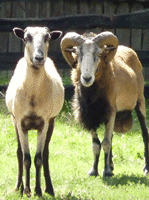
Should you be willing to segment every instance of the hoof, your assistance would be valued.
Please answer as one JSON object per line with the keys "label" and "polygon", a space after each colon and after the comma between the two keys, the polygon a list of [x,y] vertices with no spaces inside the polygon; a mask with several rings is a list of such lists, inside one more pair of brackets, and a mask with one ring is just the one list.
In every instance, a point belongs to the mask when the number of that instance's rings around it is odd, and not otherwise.
{"label": "hoof", "polygon": [[47,193],[52,196],[54,197],[55,196],[53,188],[51,189],[46,188],[45,191],[45,193]]}
{"label": "hoof", "polygon": [[21,195],[22,196],[23,196],[24,186],[22,182],[20,186],[17,185],[14,190],[16,192],[20,191]]}
{"label": "hoof", "polygon": [[99,174],[97,170],[91,169],[88,173],[89,176],[99,176]]}
{"label": "hoof", "polygon": [[35,191],[35,192],[34,196],[38,196],[41,197],[42,195],[42,191],[40,187],[38,189],[36,186]]}
{"label": "hoof", "polygon": [[143,170],[144,171],[144,175],[147,176],[149,175],[149,170],[147,166],[145,166]]}
{"label": "hoof", "polygon": [[103,173],[103,177],[112,177],[114,175],[111,170],[104,170]]}
{"label": "hoof", "polygon": [[27,195],[27,197],[31,197],[31,192],[30,188],[25,188],[23,193]]}
{"label": "hoof", "polygon": [[113,172],[114,168],[113,162],[110,166],[110,168]]}

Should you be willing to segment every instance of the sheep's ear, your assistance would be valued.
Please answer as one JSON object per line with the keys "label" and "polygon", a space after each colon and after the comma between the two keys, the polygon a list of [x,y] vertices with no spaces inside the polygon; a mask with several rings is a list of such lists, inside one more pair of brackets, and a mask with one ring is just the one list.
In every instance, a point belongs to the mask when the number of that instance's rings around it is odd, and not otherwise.
{"label": "sheep's ear", "polygon": [[105,61],[108,62],[112,60],[115,55],[116,51],[117,48],[113,46],[109,46],[105,45],[104,48],[103,53],[105,56]]}
{"label": "sheep's ear", "polygon": [[24,30],[20,28],[17,28],[17,27],[13,29],[14,34],[19,38],[22,39],[24,39]]}
{"label": "sheep's ear", "polygon": [[76,48],[74,47],[70,48],[65,49],[65,51],[69,52],[77,54],[76,53]]}
{"label": "sheep's ear", "polygon": [[55,40],[59,38],[62,34],[62,32],[60,31],[52,31],[51,33],[50,31],[51,40]]}
{"label": "sheep's ear", "polygon": [[112,46],[106,46],[105,44],[104,49],[108,52],[110,52],[116,49],[116,47]]}

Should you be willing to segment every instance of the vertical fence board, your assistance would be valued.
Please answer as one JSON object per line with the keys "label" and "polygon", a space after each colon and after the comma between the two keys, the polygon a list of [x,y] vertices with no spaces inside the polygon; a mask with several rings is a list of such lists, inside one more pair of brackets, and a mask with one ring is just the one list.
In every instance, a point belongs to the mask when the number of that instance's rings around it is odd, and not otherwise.
{"label": "vertical fence board", "polygon": [[7,52],[8,48],[8,33],[6,32],[0,32],[0,45],[1,43],[0,48],[0,52]]}
{"label": "vertical fence board", "polygon": [[[137,30],[139,29],[132,29],[131,32],[131,47],[136,50],[140,50],[141,49],[141,45],[142,31],[141,29]],[[131,12],[133,12],[143,9],[143,8],[142,4],[138,3],[134,3],[131,8]]]}
{"label": "vertical fence board", "polygon": [[[78,14],[78,5],[76,0],[72,0],[70,1],[64,0],[64,7],[63,5],[64,11],[64,16],[70,15],[74,15]],[[68,70],[64,69],[63,71],[62,69],[60,73],[63,75],[68,75],[69,74],[70,76],[70,70],[66,69]],[[72,31],[79,32],[77,30],[68,30],[68,31]],[[64,35],[67,31],[64,31],[63,33]]]}
{"label": "vertical fence board", "polygon": [[148,29],[144,29],[146,30],[143,30],[143,39],[142,50],[149,50],[149,30]]}
{"label": "vertical fence board", "polygon": [[[104,15],[109,16],[113,16],[115,14],[116,8],[116,4],[112,3],[114,2],[109,2],[105,1],[104,4]],[[104,31],[108,31],[106,30],[113,32],[115,35],[115,29],[104,29]]]}
{"label": "vertical fence board", "polygon": [[[81,2],[80,0],[79,7],[79,14],[89,14],[89,10],[90,10],[88,1],[82,0]],[[89,28],[88,30],[81,29],[83,30],[79,30],[79,33],[82,34],[85,32],[90,32]]]}
{"label": "vertical fence board", "polygon": [[[0,14],[0,18],[10,18],[12,14],[11,8],[12,4],[12,2],[2,2],[0,5],[1,5]],[[8,47],[9,33],[7,32],[0,32],[0,52],[6,52],[8,51]]]}
{"label": "vertical fence board", "polygon": [[[92,0],[92,3],[90,5],[90,14],[95,14],[102,15],[103,13],[103,3],[99,1],[99,2],[95,0]],[[100,33],[102,30],[99,26],[98,28],[90,29],[90,31],[92,31],[96,33]]]}
{"label": "vertical fence board", "polygon": [[[64,9],[63,11],[64,4],[63,0],[59,0],[55,1],[51,1],[51,16],[54,17],[63,16],[64,14]],[[54,51],[60,51],[60,39],[53,41],[50,42],[50,49]],[[50,30],[50,27],[49,28]]]}
{"label": "vertical fence board", "polygon": [[[16,1],[18,2],[13,2],[12,5],[12,17],[15,18],[24,18],[26,16],[25,7],[25,2],[20,2]],[[13,31],[9,33],[9,46],[8,51],[11,52],[21,52],[22,48],[22,41],[18,39],[18,38],[14,36]]]}
{"label": "vertical fence board", "polygon": [[83,0],[81,1],[80,2],[80,14],[89,14],[89,5],[88,1]]}
{"label": "vertical fence board", "polygon": [[12,2],[8,2],[7,1],[0,3],[0,18],[11,18],[12,16],[12,12],[11,8],[12,6]]}
{"label": "vertical fence board", "polygon": [[46,16],[47,18],[51,16],[51,1],[49,1],[51,0],[47,1],[45,7],[46,5],[47,11],[46,12]]}
{"label": "vertical fence board", "polygon": [[[130,29],[116,29],[116,34],[119,40],[119,43],[127,46],[130,46]],[[129,13],[130,8],[128,3],[123,2],[119,4],[117,8],[117,14]]]}
{"label": "vertical fence board", "polygon": [[78,11],[77,9],[77,5],[76,0],[66,1],[68,0],[64,1],[65,5],[64,3],[64,14],[65,16],[70,15],[76,15]]}
{"label": "vertical fence board", "polygon": [[[64,16],[71,15],[71,16],[79,14],[78,13],[78,5],[76,0],[73,0],[69,1],[65,0],[64,3]],[[67,30],[70,31],[78,31],[76,30]]]}
{"label": "vertical fence board", "polygon": [[49,1],[42,1],[44,2],[40,2],[39,5],[39,16],[37,17],[42,18],[47,18],[51,16],[51,2]]}
{"label": "vertical fence board", "polygon": [[28,2],[27,0],[26,5],[26,18],[38,18],[39,14],[39,3],[35,1],[30,1]]}
{"label": "vertical fence board", "polygon": [[[142,50],[149,50],[149,30],[148,29],[144,29],[146,30],[143,30],[143,36],[142,39],[143,37],[142,46]],[[148,0],[145,0],[145,2],[148,2]]]}
{"label": "vertical fence board", "polygon": [[55,17],[59,17],[64,15],[64,9],[63,11],[64,4],[63,0],[59,0],[55,1],[51,1],[51,16]]}
{"label": "vertical fence board", "polygon": [[[51,16],[54,17],[59,17],[64,15],[64,9],[63,11],[64,5],[64,1],[62,0],[58,0],[56,1],[51,1]],[[60,39],[58,39],[54,41],[50,41],[50,44],[49,53],[50,55],[50,51],[56,51],[60,52],[61,51],[60,48]],[[63,70],[62,69],[58,69],[58,71],[60,74],[63,74]],[[56,67],[58,68],[58,66]]]}
{"label": "vertical fence board", "polygon": [[25,18],[26,17],[25,2],[23,1],[15,1],[13,2],[12,3],[12,18]]}

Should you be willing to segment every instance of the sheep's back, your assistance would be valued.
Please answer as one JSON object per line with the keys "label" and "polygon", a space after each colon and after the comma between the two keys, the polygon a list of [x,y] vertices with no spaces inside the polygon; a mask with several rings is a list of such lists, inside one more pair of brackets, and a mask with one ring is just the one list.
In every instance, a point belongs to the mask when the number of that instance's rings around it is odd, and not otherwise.
{"label": "sheep's back", "polygon": [[[143,97],[144,93],[144,79],[142,69],[143,69],[140,61],[135,51],[132,49],[131,48],[120,45],[118,48],[117,52],[114,59],[115,65],[117,68],[117,73],[119,71],[118,68],[120,67],[122,71],[124,70],[128,75],[130,78],[130,79],[128,78],[126,79],[128,84],[129,82],[131,86],[129,86],[133,92],[132,91],[132,95],[135,90],[136,92],[136,93],[135,97],[138,98],[138,99]],[[121,78],[124,79],[125,77],[123,73],[123,77],[118,76],[116,77]],[[128,85],[126,84],[125,84],[126,86]],[[134,85],[134,89],[133,87]],[[124,85],[123,86],[124,88]]]}
{"label": "sheep's back", "polygon": [[137,74],[141,72],[142,72],[142,66],[138,57],[135,51],[132,49],[128,47],[121,45],[119,45],[117,51],[116,56],[115,54],[115,58],[114,60],[120,61],[121,63],[121,61],[125,63],[130,68]]}

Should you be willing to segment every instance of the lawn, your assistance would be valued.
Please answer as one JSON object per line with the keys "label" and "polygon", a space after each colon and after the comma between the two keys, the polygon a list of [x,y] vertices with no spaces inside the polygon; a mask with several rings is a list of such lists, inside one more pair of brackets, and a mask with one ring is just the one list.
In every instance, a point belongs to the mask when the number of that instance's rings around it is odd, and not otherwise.
{"label": "lawn", "polygon": [[[55,127],[49,149],[50,149],[50,155],[49,159],[51,175],[52,180],[55,192],[55,199],[44,193],[45,182],[44,184],[43,172],[41,175],[42,179],[41,181],[43,192],[42,198],[34,197],[35,176],[34,157],[36,150],[37,135],[35,131],[29,131],[29,138],[32,160],[31,173],[31,184],[32,196],[30,199],[41,199],[46,200],[50,199],[63,200],[106,200],[121,200],[130,199],[145,200],[149,199],[149,178],[144,176],[143,170],[144,164],[144,147],[139,124],[135,113],[133,113],[134,124],[131,132],[124,134],[118,134],[114,133],[113,142],[113,159],[115,168],[114,171],[114,176],[110,178],[103,178],[102,173],[104,166],[104,154],[102,149],[99,166],[99,172],[100,176],[96,177],[89,177],[87,174],[92,165],[93,158],[91,146],[91,138],[90,134],[74,121],[70,107],[70,102],[65,101],[63,108],[55,123]],[[15,200],[21,198],[19,193],[14,192],[17,174],[17,160],[16,155],[17,143],[15,131],[11,121],[11,117],[5,106],[4,99],[0,99],[0,176],[0,200]],[[3,82],[0,82],[0,84],[7,84],[10,78],[5,72],[0,79],[3,78]],[[98,134],[101,141],[102,141],[104,134],[104,126],[101,126],[98,130]],[[147,124],[149,128],[149,101],[146,99],[147,111]],[[64,84],[70,84],[70,79],[68,78],[64,80]],[[22,198],[23,200],[28,198],[24,195]]]}
{"label": "lawn", "polygon": [[[49,160],[52,180],[55,191],[55,199],[59,200],[62,199],[70,199],[79,200],[96,199],[94,200],[103,199],[111,200],[122,199],[145,199],[143,200],[149,199],[149,181],[148,177],[144,177],[143,171],[144,163],[144,148],[139,125],[135,113],[134,116],[134,125],[130,133],[122,134],[114,134],[113,143],[114,164],[115,164],[114,176],[110,178],[103,178],[102,173],[104,165],[104,158],[103,149],[101,152],[99,167],[100,176],[96,177],[89,177],[87,173],[91,167],[93,159],[91,147],[91,137],[89,133],[81,128],[83,127],[76,124],[73,119],[70,108],[70,103],[65,101],[64,107],[59,117],[57,118],[54,131],[50,145],[50,156]],[[5,199],[5,200],[20,199],[19,193],[15,193],[14,190],[17,173],[17,163],[16,152],[17,144],[15,131],[11,122],[11,118],[5,107],[4,100],[1,99],[0,116],[0,142],[1,140],[0,151],[0,200]],[[29,199],[39,199],[38,197],[34,197],[35,173],[35,169],[33,159],[36,149],[36,131],[30,131],[29,135],[30,147],[32,157],[31,178],[32,197]],[[104,128],[103,125],[98,131],[100,139],[103,140]],[[53,198],[43,192],[42,200],[53,199]],[[43,172],[42,175],[42,189],[44,189],[44,183]],[[24,194],[23,199],[28,199]],[[147,114],[149,110],[147,105]]]}

